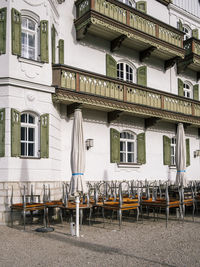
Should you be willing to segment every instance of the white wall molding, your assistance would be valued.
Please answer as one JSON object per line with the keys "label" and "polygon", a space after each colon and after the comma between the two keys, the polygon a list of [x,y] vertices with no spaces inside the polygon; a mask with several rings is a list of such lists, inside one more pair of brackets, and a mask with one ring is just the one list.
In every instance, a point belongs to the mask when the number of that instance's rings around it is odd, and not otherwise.
{"label": "white wall molding", "polygon": [[[200,23],[200,18],[196,17],[197,16],[190,14],[192,13],[189,13],[181,8],[176,6],[172,4],[171,5],[170,3],[169,8],[170,15],[173,15],[177,16],[181,15],[185,18],[187,18],[193,22]],[[174,12],[176,13],[173,13]]]}
{"label": "white wall molding", "polygon": [[41,84],[29,82],[26,81],[13,78],[8,78],[8,77],[6,78],[0,78],[0,87],[3,86],[12,86],[24,88],[34,90],[46,92],[51,93],[55,93],[55,89],[54,87]]}

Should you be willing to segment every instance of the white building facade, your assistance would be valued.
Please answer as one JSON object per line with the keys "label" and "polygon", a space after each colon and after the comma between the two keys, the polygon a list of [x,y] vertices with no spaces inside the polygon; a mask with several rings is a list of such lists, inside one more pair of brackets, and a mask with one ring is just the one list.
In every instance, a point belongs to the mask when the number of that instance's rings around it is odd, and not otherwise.
{"label": "white building facade", "polygon": [[73,113],[76,108],[82,108],[85,140],[93,139],[93,146],[86,151],[86,166],[85,177],[86,181],[131,179],[140,180],[158,180],[175,179],[176,172],[175,163],[176,128],[178,123],[183,123],[185,128],[187,155],[187,177],[191,180],[200,178],[200,104],[199,100],[200,58],[200,20],[199,15],[200,5],[198,0],[172,0],[150,0],[146,1],[82,0],[1,0],[0,6],[0,149],[0,222],[4,223],[9,220],[9,199],[13,185],[16,202],[20,197],[20,188],[25,184],[29,190],[30,184],[34,184],[34,192],[41,193],[43,183],[50,184],[55,199],[61,196],[61,183],[71,179],[70,159]]}

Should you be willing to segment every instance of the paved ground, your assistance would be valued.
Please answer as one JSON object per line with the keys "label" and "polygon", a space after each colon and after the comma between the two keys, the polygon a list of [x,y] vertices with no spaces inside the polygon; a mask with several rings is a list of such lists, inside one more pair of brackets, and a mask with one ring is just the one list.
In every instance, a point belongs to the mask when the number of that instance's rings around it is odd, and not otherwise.
{"label": "paved ground", "polygon": [[176,221],[175,217],[170,217],[171,219],[166,230],[164,219],[160,219],[154,222],[152,218],[148,218],[144,219],[143,224],[140,220],[137,224],[134,218],[130,218],[129,221],[124,221],[120,232],[116,220],[111,224],[107,221],[104,229],[102,222],[91,225],[93,226],[84,225],[80,231],[81,237],[78,238],[70,236],[70,228],[68,223],[54,225],[55,231],[51,233],[38,233],[34,231],[39,225],[28,225],[26,232],[23,231],[21,226],[16,226],[12,228],[4,226],[0,226],[0,267],[15,266],[15,267],[32,266],[57,266],[100,266],[127,266],[184,266],[188,267],[193,266],[200,266],[200,217],[196,218],[194,224],[189,216],[184,223]]}

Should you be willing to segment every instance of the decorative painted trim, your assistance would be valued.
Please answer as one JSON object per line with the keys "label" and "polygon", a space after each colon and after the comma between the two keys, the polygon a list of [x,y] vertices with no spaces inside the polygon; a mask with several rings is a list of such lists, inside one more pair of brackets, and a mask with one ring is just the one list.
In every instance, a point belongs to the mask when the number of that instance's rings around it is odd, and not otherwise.
{"label": "decorative painted trim", "polygon": [[190,115],[186,115],[178,113],[171,111],[162,110],[145,106],[144,105],[125,103],[121,101],[117,101],[101,97],[93,96],[88,94],[78,93],[63,89],[57,89],[55,94],[52,95],[53,102],[58,103],[64,103],[66,104],[70,102],[75,102],[85,104],[88,106],[95,106],[100,109],[107,110],[118,110],[128,112],[128,113],[138,115],[136,114],[142,115],[146,115],[144,116],[151,114],[151,116],[159,117],[159,118],[173,121],[177,123],[177,121],[182,122],[188,123],[192,123],[193,125],[200,126],[200,117],[196,116],[196,117]]}

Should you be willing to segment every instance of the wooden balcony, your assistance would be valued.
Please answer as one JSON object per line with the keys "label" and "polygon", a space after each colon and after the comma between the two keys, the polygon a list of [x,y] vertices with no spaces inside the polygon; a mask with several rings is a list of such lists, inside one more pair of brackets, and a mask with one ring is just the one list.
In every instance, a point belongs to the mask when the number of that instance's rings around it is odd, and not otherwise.
{"label": "wooden balcony", "polygon": [[75,24],[77,40],[80,40],[89,35],[97,36],[106,40],[110,41],[110,47],[112,52],[120,49],[121,45],[125,46],[140,52],[140,60],[147,58],[151,55],[158,57],[166,61],[176,57],[184,58],[185,52],[183,48],[183,32],[160,21],[127,5],[115,0],[78,0],[74,3],[76,4],[77,19],[75,20]]}
{"label": "wooden balcony", "polygon": [[186,54],[184,59],[178,61],[178,73],[184,72],[186,69],[190,69],[196,71],[197,73],[197,79],[200,79],[200,40],[198,40],[194,38],[191,38],[184,41],[184,49],[186,50]]}
{"label": "wooden balcony", "polygon": [[56,88],[56,92],[53,96],[53,102],[58,103],[64,103],[68,105],[72,104],[76,106],[81,105],[85,107],[110,112],[115,112],[115,114],[122,112],[145,118],[162,119],[166,121],[179,122],[200,126],[200,102],[157,90],[122,81],[105,76],[71,67],[62,65],[53,65],[53,84]]}

